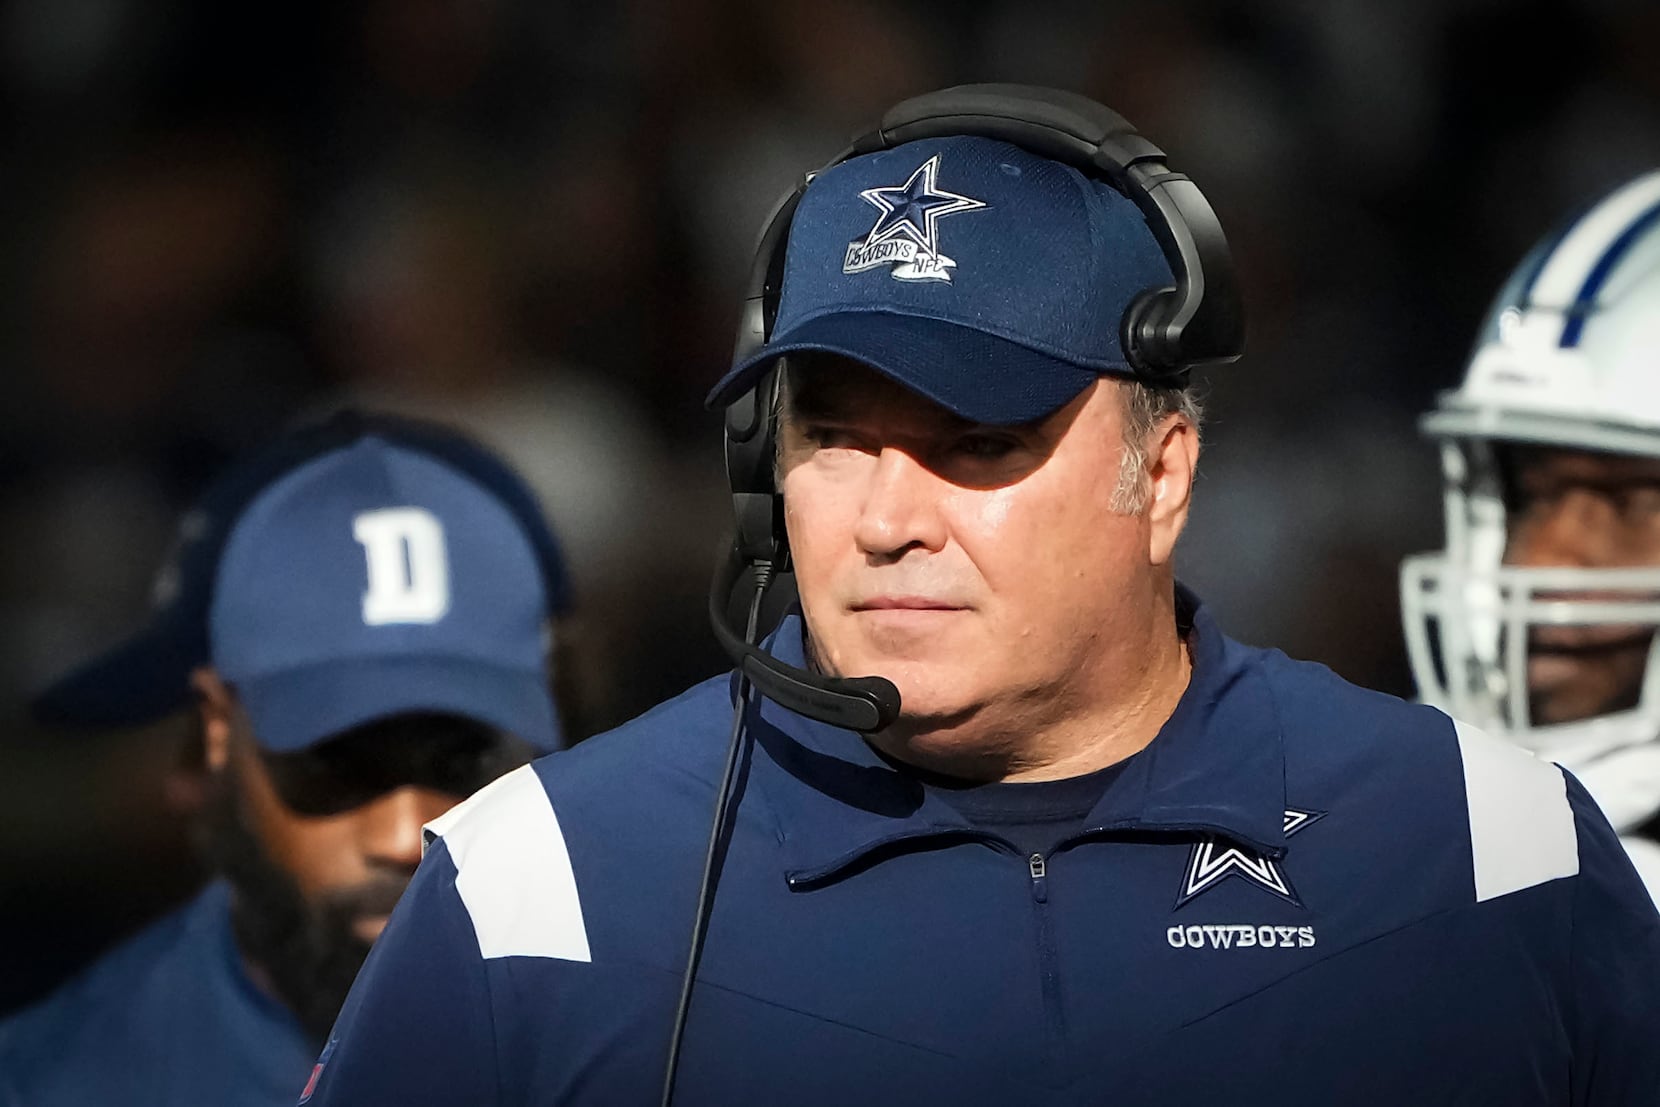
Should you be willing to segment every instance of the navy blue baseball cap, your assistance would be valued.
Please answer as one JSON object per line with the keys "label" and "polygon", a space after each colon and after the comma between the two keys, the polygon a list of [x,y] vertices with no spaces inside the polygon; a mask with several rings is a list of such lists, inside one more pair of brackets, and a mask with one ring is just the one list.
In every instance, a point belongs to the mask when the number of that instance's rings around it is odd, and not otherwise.
{"label": "navy blue baseball cap", "polygon": [[211,663],[238,692],[260,742],[272,750],[293,750],[379,717],[411,711],[449,712],[486,722],[550,750],[561,741],[549,684],[547,619],[568,610],[570,598],[562,557],[532,493],[505,463],[462,435],[420,421],[348,412],[292,433],[240,463],[211,485],[182,523],[174,555],[158,578],[153,616],[139,634],[58,680],[32,702],[36,716],[49,723],[87,727],[138,725],[188,705],[190,669]]}
{"label": "navy blue baseball cap", "polygon": [[1161,248],[1134,201],[1076,169],[995,139],[962,136],[919,140],[836,164],[810,182],[791,221],[778,311],[769,342],[733,367],[708,396],[709,406],[728,405],[754,384],[779,356],[808,350],[837,354],[868,365],[968,420],[1008,426],[1042,418],[1068,403],[1102,374],[1131,375],[1121,336],[1121,319],[1139,293],[1175,284]]}

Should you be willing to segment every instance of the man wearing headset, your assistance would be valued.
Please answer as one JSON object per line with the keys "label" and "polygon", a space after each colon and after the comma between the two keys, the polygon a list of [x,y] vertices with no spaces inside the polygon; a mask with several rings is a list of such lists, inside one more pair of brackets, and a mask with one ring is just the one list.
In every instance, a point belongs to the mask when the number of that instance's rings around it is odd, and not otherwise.
{"label": "man wearing headset", "polygon": [[1541,242],[1506,283],[1491,311],[1461,386],[1444,394],[1423,425],[1443,449],[1448,540],[1444,552],[1410,558],[1403,567],[1403,612],[1413,668],[1423,699],[1567,767],[1579,778],[1616,828],[1652,895],[1660,897],[1660,626],[1660,172],[1652,172],[1620,187]]}
{"label": "man wearing headset", "polygon": [[[1634,1104],[1660,1095],[1660,920],[1585,791],[1558,770],[1437,712],[1350,687],[1325,670],[1231,642],[1172,571],[1198,453],[1197,418],[1182,368],[1229,354],[1227,259],[1203,198],[1098,105],[1053,93],[993,87],[951,90],[902,105],[848,158],[814,175],[765,240],[756,283],[765,343],[744,351],[711,400],[736,404],[727,434],[741,448],[768,407],[740,397],[780,379],[776,473],[800,605],[735,675],[709,681],[597,742],[515,772],[434,824],[424,864],[349,997],[307,1095],[313,1103],[1368,1103]],[[767,506],[738,450],[733,476],[745,558],[766,578]]]}
{"label": "man wearing headset", "polygon": [[198,837],[214,877],[194,899],[106,954],[46,1000],[0,1024],[0,1104],[11,1107],[94,1104],[292,1104],[359,968],[421,857],[421,825],[494,779],[561,744],[547,665],[552,617],[564,612],[566,583],[553,539],[527,487],[497,458],[455,433],[415,421],[347,414],[291,433],[240,462],[212,485],[181,527],[180,547],[158,590],[158,608],[140,634],[58,681],[37,700],[36,712],[58,724],[133,725],[189,708],[198,716],[189,755],[205,787]]}

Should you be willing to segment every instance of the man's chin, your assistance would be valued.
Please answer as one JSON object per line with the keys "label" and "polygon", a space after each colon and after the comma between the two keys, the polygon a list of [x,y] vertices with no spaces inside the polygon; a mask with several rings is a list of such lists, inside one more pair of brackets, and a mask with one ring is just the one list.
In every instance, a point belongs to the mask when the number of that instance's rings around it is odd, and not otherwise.
{"label": "man's chin", "polygon": [[981,708],[967,708],[933,713],[904,713],[893,728],[871,737],[872,744],[888,758],[928,774],[968,781],[1002,779],[1010,768],[1010,752],[1006,743],[1006,732],[989,726]]}
{"label": "man's chin", "polygon": [[894,681],[901,693],[901,709],[898,721],[890,731],[895,735],[904,737],[908,744],[945,751],[960,743],[966,730],[972,728],[984,705],[979,700],[966,697],[959,692],[945,690],[913,680],[902,679]]}
{"label": "man's chin", "polygon": [[893,683],[901,696],[901,719],[920,725],[932,720],[947,719],[962,712],[971,703],[951,683],[940,679],[939,666],[911,659],[861,657],[843,668],[836,675],[844,677],[880,677]]}
{"label": "man's chin", "polygon": [[973,716],[980,704],[979,698],[966,694],[961,650],[930,650],[923,654],[897,654],[866,648],[848,650],[833,669],[814,658],[813,667],[823,674],[843,678],[878,677],[892,682],[900,693],[901,705],[899,720],[892,729],[895,733],[918,734],[947,730],[961,725]]}

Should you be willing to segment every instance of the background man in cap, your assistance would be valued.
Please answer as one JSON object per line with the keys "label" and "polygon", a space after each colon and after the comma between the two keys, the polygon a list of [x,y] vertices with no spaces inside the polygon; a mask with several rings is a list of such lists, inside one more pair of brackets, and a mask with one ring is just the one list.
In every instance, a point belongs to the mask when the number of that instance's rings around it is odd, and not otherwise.
{"label": "background man in cap", "polygon": [[114,950],[38,1006],[0,1025],[0,1103],[38,1105],[105,1102],[292,1104],[353,977],[420,859],[422,824],[513,767],[562,743],[549,681],[551,620],[567,606],[557,547],[528,490],[504,464],[468,440],[429,424],[347,414],[287,436],[231,470],[209,490],[183,526],[176,562],[163,575],[156,614],[143,634],[49,688],[35,707],[46,718],[92,726],[142,722],[194,698],[204,791],[200,841],[217,877],[189,904]]}
{"label": "background man in cap", "polygon": [[1460,386],[1447,391],[1422,425],[1442,447],[1448,543],[1442,552],[1409,558],[1402,569],[1402,608],[1415,678],[1424,699],[1567,767],[1582,781],[1614,825],[1652,895],[1660,901],[1660,497],[1660,171],[1623,184],[1543,240],[1518,266],[1493,304]]}
{"label": "background man in cap", "polygon": [[[1059,131],[1100,134],[1099,107],[1038,91],[957,90],[901,106],[853,157],[815,174],[798,198],[769,343],[741,358],[711,398],[733,402],[787,354],[776,470],[801,607],[742,668],[769,699],[739,693],[735,770],[722,767],[741,681],[719,677],[621,729],[502,779],[438,821],[428,855],[356,984],[321,1059],[313,1102],[645,1104],[650,1103],[1654,1103],[1660,1080],[1660,922],[1605,821],[1577,784],[1556,769],[1431,709],[1354,689],[1323,669],[1228,640],[1195,597],[1174,582],[1173,549],[1188,514],[1199,428],[1185,378],[1159,377],[1138,360],[1150,348],[1135,324],[1147,292],[1174,284],[1221,294],[1224,268],[1185,254],[1179,279],[1134,197],[1178,179],[1155,164],[1122,192],[967,117],[1060,118]],[[858,724],[866,734],[825,721],[858,719],[859,688],[880,708]],[[710,813],[730,791],[704,866]],[[669,1030],[686,1014],[676,1067]]]}

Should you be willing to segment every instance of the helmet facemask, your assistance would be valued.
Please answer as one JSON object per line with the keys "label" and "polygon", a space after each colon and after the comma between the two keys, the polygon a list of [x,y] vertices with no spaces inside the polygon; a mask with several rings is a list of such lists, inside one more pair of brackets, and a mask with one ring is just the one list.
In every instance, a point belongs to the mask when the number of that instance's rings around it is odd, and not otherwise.
{"label": "helmet facemask", "polygon": [[[1508,738],[1544,756],[1581,770],[1629,746],[1652,743],[1660,734],[1660,649],[1655,649],[1655,630],[1660,628],[1660,568],[1531,567],[1504,564],[1510,516],[1498,444],[1484,438],[1454,437],[1442,441],[1447,546],[1444,552],[1410,557],[1402,566],[1402,606],[1410,662],[1422,699],[1458,718]],[[1528,679],[1530,644],[1539,630],[1565,627],[1635,628],[1650,635],[1646,661],[1630,707],[1569,722],[1539,723],[1534,720]],[[1654,773],[1660,774],[1660,747],[1656,747]]]}

